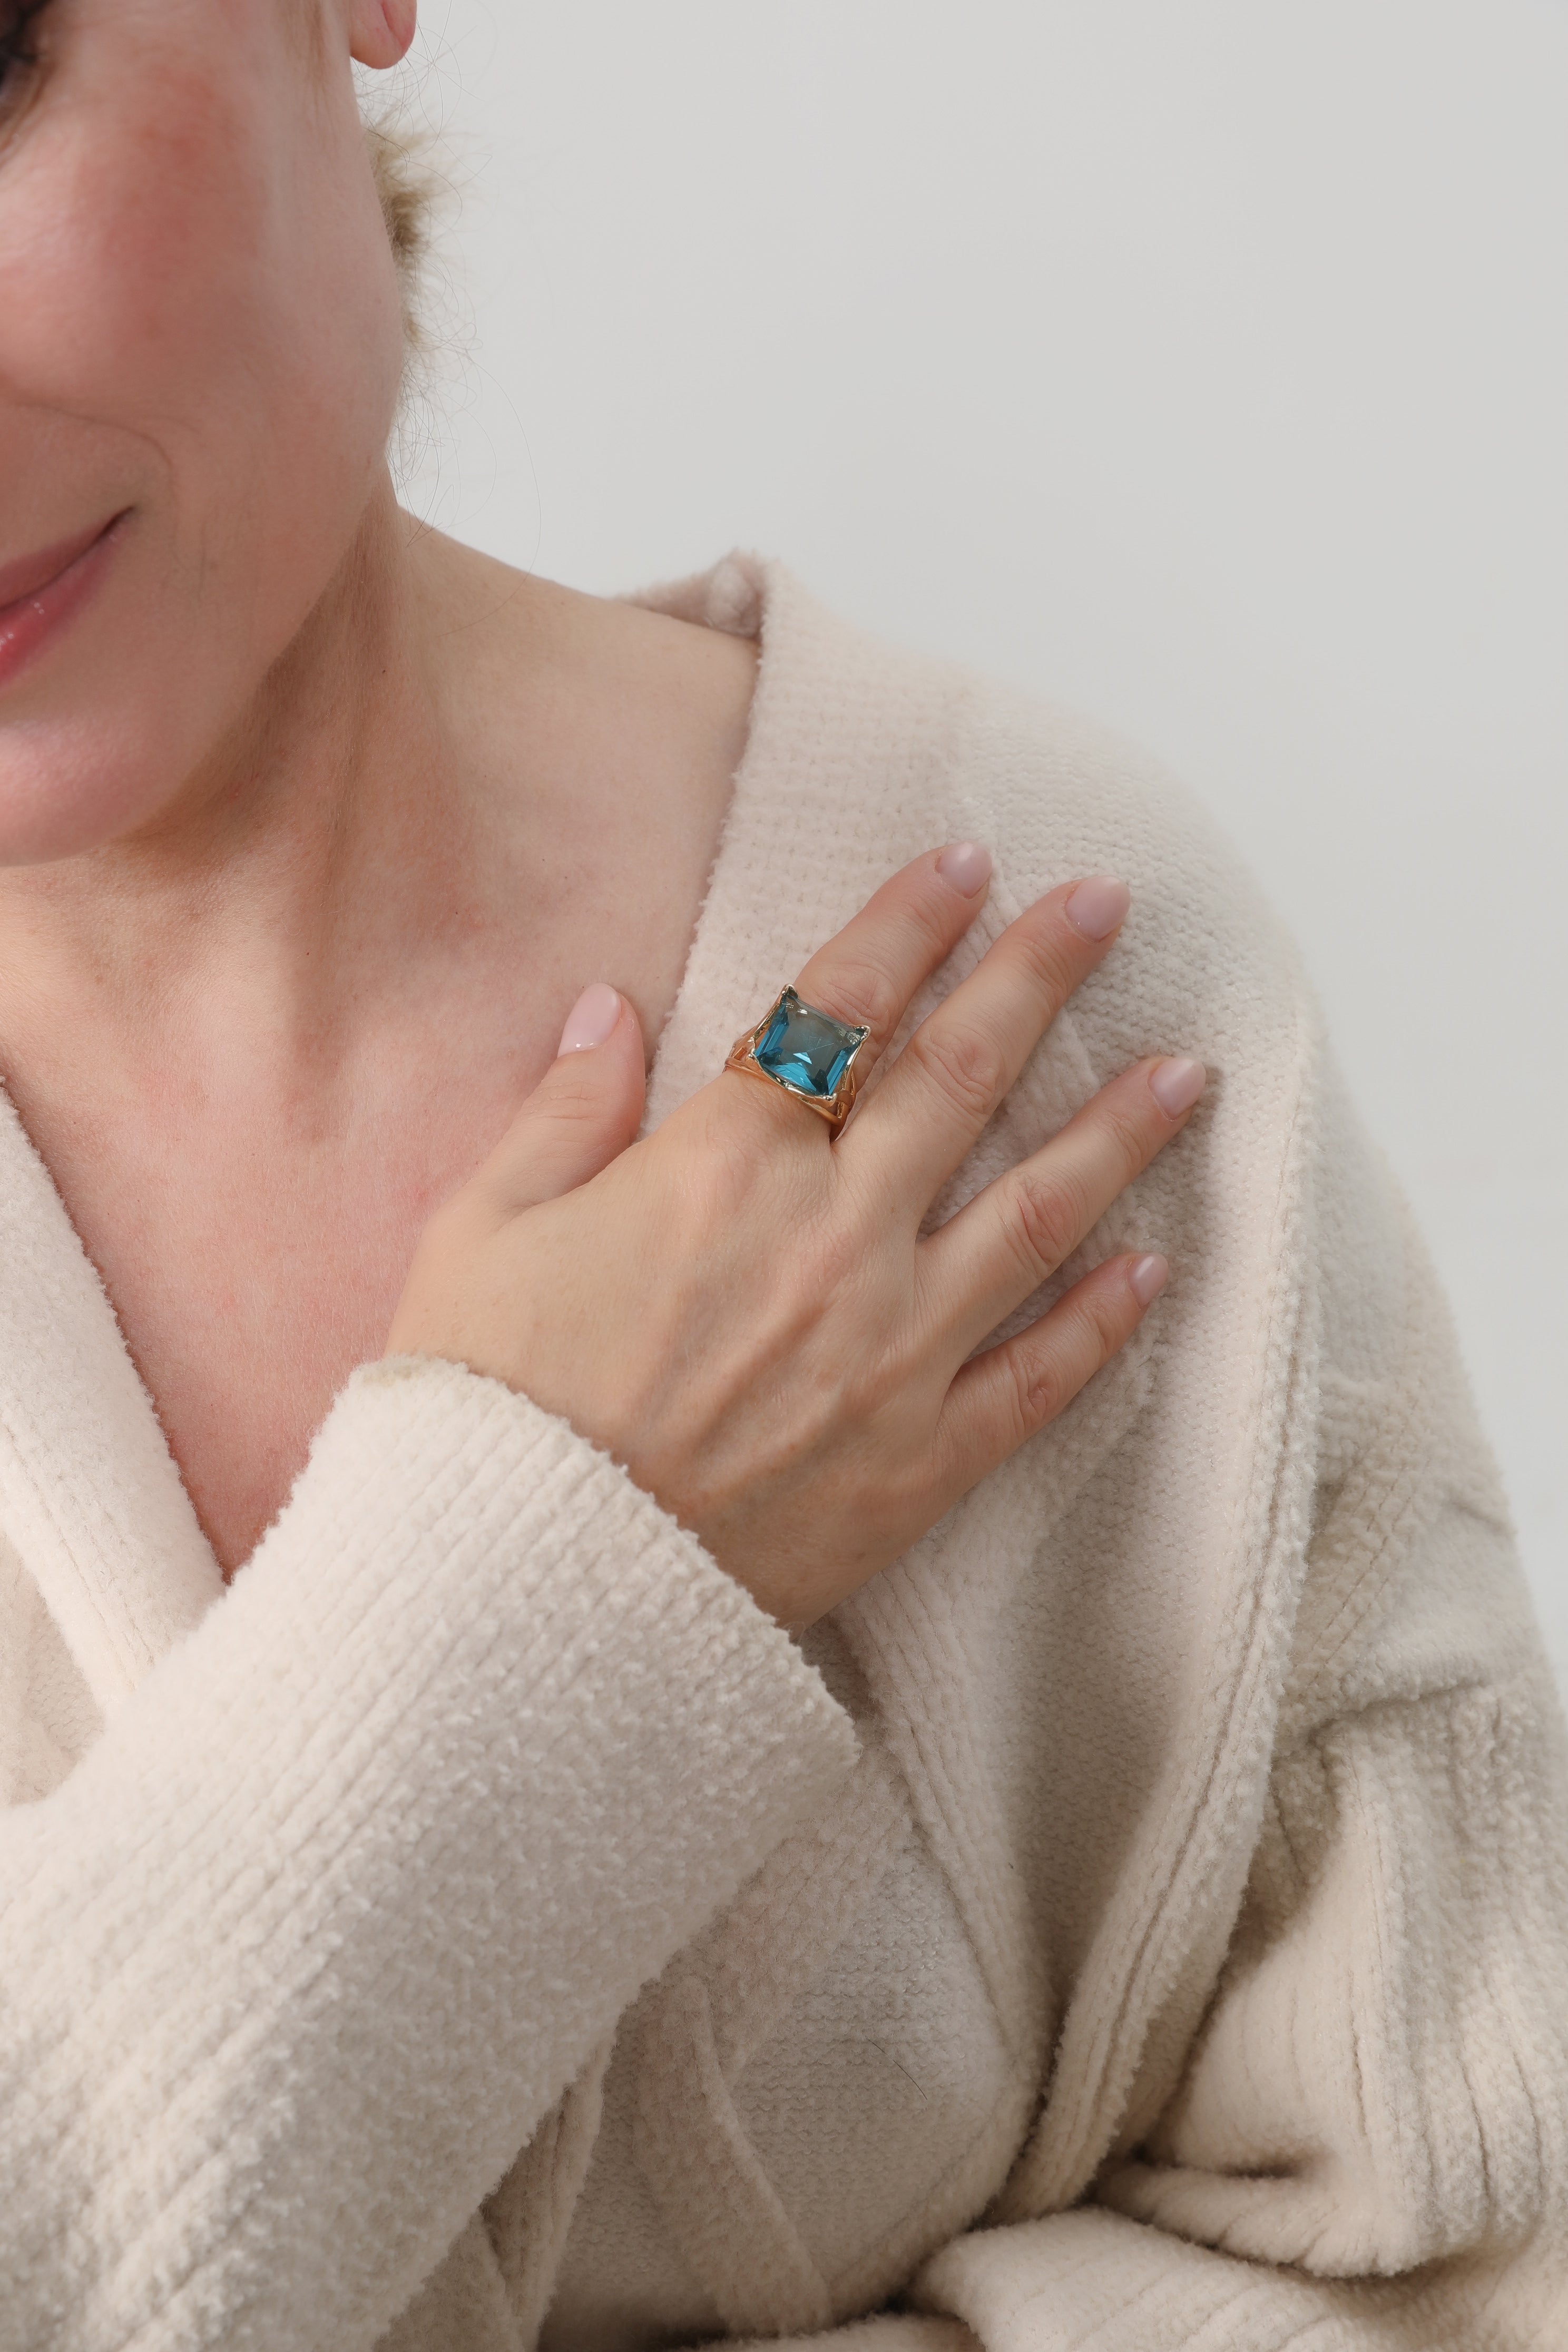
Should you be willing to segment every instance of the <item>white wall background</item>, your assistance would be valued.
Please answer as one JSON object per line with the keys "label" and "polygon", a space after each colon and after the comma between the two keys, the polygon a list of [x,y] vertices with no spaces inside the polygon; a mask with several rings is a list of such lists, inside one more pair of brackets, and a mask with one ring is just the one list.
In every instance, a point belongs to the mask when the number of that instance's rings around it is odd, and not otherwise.
{"label": "white wall background", "polygon": [[1447,1276],[1558,1666],[1568,1682],[1568,1054],[1566,1050],[1568,845],[1568,8],[1552,0],[428,0],[413,101],[447,133],[462,205],[447,239],[452,339],[407,496],[443,528],[552,577],[604,593],[703,566],[736,542],[777,553],[847,616],[1087,707],[1147,742],[1206,796],[1302,938],[1361,1103],[1409,1189]]}

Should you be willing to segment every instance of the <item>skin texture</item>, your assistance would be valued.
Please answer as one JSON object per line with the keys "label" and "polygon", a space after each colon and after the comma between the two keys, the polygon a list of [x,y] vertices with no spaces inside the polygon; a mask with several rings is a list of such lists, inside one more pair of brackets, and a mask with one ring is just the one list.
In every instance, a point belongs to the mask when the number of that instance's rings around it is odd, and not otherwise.
{"label": "skin texture", "polygon": [[551,1063],[565,1013],[616,939],[615,982],[655,1040],[670,1008],[747,722],[755,659],[749,645],[526,578],[411,524],[396,509],[383,457],[402,371],[401,304],[353,107],[347,16],[324,8],[318,46],[267,0],[71,0],[68,17],[39,24],[40,75],[0,110],[0,566],[129,508],[111,572],[68,634],[0,692],[0,1071],[104,1279],[225,1570],[245,1560],[303,1462],[310,1434],[353,1363],[379,1355],[425,1216],[471,1172]]}
{"label": "skin texture", "polygon": [[[401,301],[358,123],[349,63],[394,65],[414,30],[408,0],[58,0],[37,23],[37,59],[0,90],[0,569],[115,522],[93,595],[21,670],[0,671],[0,1071],[104,1280],[224,1572],[236,1572],[280,1505],[346,1372],[390,1346],[447,1355],[511,1381],[608,1445],[737,1570],[761,1517],[805,1529],[812,1502],[881,1477],[898,1549],[1062,1402],[1138,1319],[1124,1263],[1100,1272],[1093,1312],[1007,1364],[934,1482],[911,1477],[945,1409],[965,1288],[1001,1296],[994,1270],[950,1260],[942,1302],[902,1241],[829,1328],[800,1301],[762,1300],[679,1265],[668,1296],[615,1312],[616,1236],[733,1162],[755,1181],[733,1209],[738,1248],[790,1155],[827,1150],[826,1129],[731,1073],[634,1152],[646,1064],[673,1001],[745,730],[755,667],[751,646],[519,574],[416,526],[397,509],[384,456],[402,370]],[[977,911],[923,860],[895,886],[841,972],[815,973],[820,1003],[841,983],[856,1013],[877,969],[891,1010]],[[949,1070],[1016,1067],[1059,1000],[1040,981],[1064,919],[1042,901]],[[805,1537],[774,1540],[752,1589],[791,1624],[832,1605]],[[895,1368],[891,1392],[865,1378],[855,1444],[834,1456],[811,1403],[825,1360]],[[1138,1072],[1100,1121],[1121,1138],[1116,1182],[1174,1132]],[[762,1378],[798,1403],[789,1517],[746,1396]],[[826,1247],[854,1246],[877,1185],[846,1152],[819,1199]],[[605,1045],[556,1059],[562,1024],[582,987],[603,978],[621,992],[623,1015]],[[714,1368],[675,1415],[653,1411],[673,1355]],[[999,1255],[1026,1272],[1040,1201],[1015,1204]],[[594,1268],[593,1346],[564,1348]]]}

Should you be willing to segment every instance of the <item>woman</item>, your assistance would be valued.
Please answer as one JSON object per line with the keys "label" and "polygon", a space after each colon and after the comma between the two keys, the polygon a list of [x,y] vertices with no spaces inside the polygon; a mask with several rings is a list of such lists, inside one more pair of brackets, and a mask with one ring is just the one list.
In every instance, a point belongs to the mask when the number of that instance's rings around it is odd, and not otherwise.
{"label": "woman", "polygon": [[0,2347],[598,2352],[760,2334],[931,2348],[1525,2346],[1565,2341],[1564,1884],[1559,1716],[1438,1295],[1395,1193],[1348,1111],[1289,947],[1191,806],[1118,745],[973,677],[859,638],[777,565],[741,557],[640,600],[577,597],[409,526],[384,467],[404,355],[401,287],[350,75],[404,54],[413,0],[0,0],[0,1055],[14,1111],[0,1134]]}

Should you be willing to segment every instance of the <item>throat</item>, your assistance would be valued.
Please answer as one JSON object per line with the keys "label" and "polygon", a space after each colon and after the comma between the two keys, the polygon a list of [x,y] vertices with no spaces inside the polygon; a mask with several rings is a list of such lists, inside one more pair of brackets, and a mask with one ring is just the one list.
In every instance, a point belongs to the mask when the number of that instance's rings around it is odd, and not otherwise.
{"label": "throat", "polygon": [[134,1178],[134,1152],[119,1154],[116,1182],[102,1186],[94,1173],[78,1171],[71,1212],[113,1303],[127,1348],[146,1388],[194,1508],[227,1581],[241,1569],[284,1504],[308,1457],[312,1437],[355,1365],[380,1356],[419,1233],[441,1187],[427,1170],[324,1161],[321,1156],[187,1154],[182,1165],[164,1158]]}
{"label": "throat", "polygon": [[494,1147],[531,1076],[520,1055],[540,1048],[534,1035],[500,1037],[467,1008],[441,1005],[426,1029],[397,1023],[367,1034],[363,1052],[330,1088],[312,1091],[306,1073],[270,1073],[237,1052],[227,1075],[100,1059],[100,1038],[50,1084],[28,1068],[12,1085],[17,1111],[103,1284],[196,1513],[226,1578],[241,1567],[285,1501],[308,1456],[311,1436],[355,1365],[380,1357],[419,1236],[432,1212]]}
{"label": "throat", "polygon": [[[383,794],[331,802],[322,831],[288,761],[268,828],[255,824],[265,799],[247,799],[227,835],[215,814],[206,863],[159,866],[156,842],[1,876],[0,1072],[104,1286],[226,1579],[241,1570],[305,1464],[311,1438],[354,1366],[380,1356],[424,1224],[486,1158],[552,1060],[567,1011],[589,982],[608,981],[636,1007],[650,1059],[679,991],[748,731],[756,672],[755,646],[663,614],[576,595],[434,539],[422,558],[427,628],[417,647],[434,736]],[[278,741],[287,748],[310,716],[305,681]]]}

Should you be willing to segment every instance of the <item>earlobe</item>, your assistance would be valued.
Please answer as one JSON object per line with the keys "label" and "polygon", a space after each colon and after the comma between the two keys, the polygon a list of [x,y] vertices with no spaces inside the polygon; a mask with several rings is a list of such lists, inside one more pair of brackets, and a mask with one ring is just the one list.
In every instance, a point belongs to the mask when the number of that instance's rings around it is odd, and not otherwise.
{"label": "earlobe", "polygon": [[417,24],[417,0],[350,0],[349,13],[352,55],[357,62],[373,68],[388,68],[401,62],[412,43]]}

